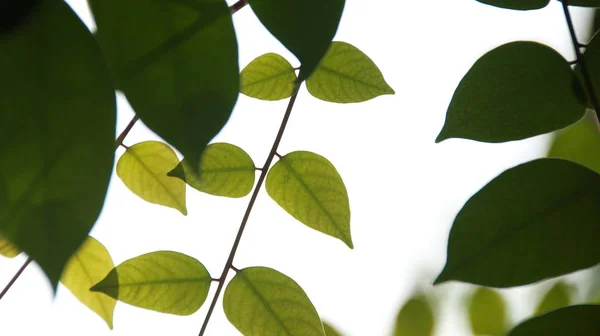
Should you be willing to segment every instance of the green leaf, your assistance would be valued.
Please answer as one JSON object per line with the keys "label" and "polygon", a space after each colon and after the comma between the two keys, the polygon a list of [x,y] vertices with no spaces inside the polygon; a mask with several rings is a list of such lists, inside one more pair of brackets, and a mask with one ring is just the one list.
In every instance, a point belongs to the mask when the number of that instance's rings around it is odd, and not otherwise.
{"label": "green leaf", "polygon": [[571,294],[574,288],[561,281],[554,284],[546,293],[538,305],[535,311],[535,315],[540,315],[553,310],[570,305],[572,303]]}
{"label": "green leaf", "polygon": [[146,141],[127,148],[125,152],[118,161],[116,169],[118,176],[131,191],[148,202],[173,208],[179,210],[182,214],[187,215],[186,202],[186,187],[184,182],[179,179],[167,176],[167,173],[177,166],[179,160],[176,154],[167,144],[156,141]]}
{"label": "green leaf", "polygon": [[123,302],[139,307],[165,313],[180,315],[190,315],[197,311],[206,300],[212,279],[205,267],[196,259],[181,253],[169,251],[159,251],[148,253],[126,261],[111,270],[109,274],[101,281],[92,287],[91,290],[104,293],[111,297]]}
{"label": "green leaf", "polygon": [[350,212],[348,196],[345,186],[339,174],[333,165],[325,158],[317,154],[306,151],[296,151],[283,156],[268,172],[265,185],[268,195],[287,212],[302,223],[316,230],[341,240],[349,247],[353,248],[350,232]]}
{"label": "green leaf", "polygon": [[600,135],[593,111],[589,111],[583,119],[572,125],[556,133],[553,140],[547,156],[567,159],[578,163],[598,172],[600,172],[600,141]]}
{"label": "green leaf", "polygon": [[313,0],[291,1],[269,0],[249,0],[249,4],[261,22],[284,46],[296,56],[301,63],[301,68],[298,79],[302,81],[309,77],[327,51],[332,40],[337,30],[345,2],[344,0]]}
{"label": "green leaf", "polygon": [[227,286],[223,298],[223,308],[228,319],[244,336],[273,335],[306,336],[325,336],[323,325],[315,308],[301,287],[292,279],[273,269],[262,267],[252,267],[240,270]]}
{"label": "green leaf", "polygon": [[98,28],[97,37],[119,88],[123,91],[135,112],[147,126],[176,148],[193,163],[195,169],[206,144],[219,132],[229,118],[239,92],[239,76],[237,43],[229,8],[224,0],[155,1],[137,0],[124,1],[118,0],[90,0],[89,3]]}
{"label": "green leaf", "polygon": [[461,81],[453,96],[447,112],[445,124],[435,142],[439,142],[449,138],[462,138],[495,143],[522,139],[556,130],[572,124],[584,115],[585,105],[582,98],[577,95],[582,90],[576,88],[579,84],[569,64],[558,52],[547,46],[533,42],[518,41],[503,45],[487,53],[476,62]]}
{"label": "green leaf", "polygon": [[476,335],[505,336],[507,329],[507,313],[505,301],[500,293],[491,289],[483,287],[478,287],[468,300],[467,305],[469,320],[472,332]]}
{"label": "green leaf", "polygon": [[254,185],[256,169],[253,161],[249,155],[242,149],[234,145],[226,143],[212,143],[205,148],[200,164],[199,175],[195,174],[186,159],[182,161],[167,175],[179,178],[192,187],[198,190],[212,195],[230,197],[236,198],[243,197],[250,193]]}
{"label": "green leaf", "polygon": [[40,1],[23,24],[3,35],[0,57],[0,90],[4,98],[0,100],[0,133],[2,141],[0,148],[0,204],[0,230],[5,237],[39,264],[55,288],[65,265],[87,237],[102,208],[113,166],[116,107],[114,89],[101,52],[92,35],[64,1]]}
{"label": "green leaf", "polygon": [[329,324],[325,322],[323,322],[324,332],[325,330],[325,336],[341,336],[343,335]]}
{"label": "green leaf", "polygon": [[479,2],[497,7],[510,9],[521,10],[528,10],[539,9],[543,8],[547,6],[550,0],[476,0]]}
{"label": "green leaf", "polygon": [[435,327],[435,318],[433,310],[428,299],[423,295],[416,295],[412,297],[402,306],[397,315],[393,335],[396,336],[429,336],[433,335]]}
{"label": "green leaf", "polygon": [[395,93],[393,89],[386,83],[380,70],[370,58],[357,48],[350,44],[343,42],[333,41],[327,53],[312,75],[307,79],[306,83],[308,91],[315,97],[321,100],[338,103],[348,103],[363,102],[382,95]]}
{"label": "green leaf", "polygon": [[600,245],[596,242],[600,234],[600,213],[597,206],[600,202],[600,175],[580,165],[561,159],[539,159],[518,166],[505,171],[470,198],[455,218],[448,241],[448,259],[443,271],[437,278],[436,283],[452,280],[457,280],[486,286],[505,287],[524,285],[589,267],[600,262]]}
{"label": "green leaf", "polygon": [[[585,49],[584,56],[587,68],[596,96],[600,97],[600,36],[595,30],[591,33],[595,33],[589,42]],[[582,70],[578,64],[576,68],[579,73]],[[571,4],[572,0],[568,2]]]}
{"label": "green leaf", "polygon": [[294,69],[288,61],[283,57],[274,53],[268,53],[258,57],[248,64],[242,71],[240,76],[241,88],[241,93],[254,98],[273,101],[290,97],[293,93],[297,77]]}
{"label": "green leaf", "polygon": [[8,258],[13,258],[20,254],[20,251],[5,238],[0,234],[0,255],[1,255]]}
{"label": "green leaf", "polygon": [[527,320],[516,327],[510,332],[509,336],[549,336],[580,335],[600,335],[600,306],[596,305],[576,305],[559,309],[543,315]]}
{"label": "green leaf", "polygon": [[67,288],[85,305],[87,306],[105,321],[111,330],[113,327],[113,314],[116,304],[116,300],[103,294],[90,291],[91,287],[102,279],[113,269],[114,265],[111,256],[105,247],[99,241],[89,236],[76,253],[72,257],[66,267],[60,281]]}

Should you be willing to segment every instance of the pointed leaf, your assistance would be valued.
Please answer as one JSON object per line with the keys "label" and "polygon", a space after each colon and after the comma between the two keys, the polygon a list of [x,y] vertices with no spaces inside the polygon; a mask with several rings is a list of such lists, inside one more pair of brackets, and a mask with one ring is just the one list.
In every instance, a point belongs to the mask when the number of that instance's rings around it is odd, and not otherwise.
{"label": "pointed leaf", "polygon": [[315,97],[325,101],[340,103],[350,103],[366,101],[381,95],[390,94],[395,94],[394,90],[386,83],[380,70],[370,58],[357,48],[350,44],[343,42],[333,41],[327,53],[312,75],[307,79],[306,83],[308,91]]}
{"label": "pointed leaf", "polygon": [[290,97],[293,93],[297,77],[294,69],[288,61],[283,57],[274,53],[268,53],[258,57],[251,62],[242,70],[240,78],[241,86],[241,93],[254,98],[265,100],[278,100]]}
{"label": "pointed leaf", "polygon": [[587,116],[576,123],[558,132],[555,136],[550,148],[547,156],[567,159],[583,165],[600,173],[600,145],[600,133],[597,126],[592,112],[588,112]]}
{"label": "pointed leaf", "polygon": [[479,2],[490,5],[502,8],[512,9],[519,10],[528,10],[539,9],[543,8],[547,6],[550,0],[476,0]]}
{"label": "pointed leaf", "polygon": [[396,336],[429,336],[433,335],[435,324],[435,317],[429,301],[424,295],[416,295],[412,297],[402,306],[397,315],[393,335]]}
{"label": "pointed leaf", "polygon": [[113,327],[113,312],[116,305],[116,300],[103,294],[90,291],[91,287],[102,279],[113,269],[114,265],[111,256],[105,247],[99,241],[89,236],[76,253],[72,257],[66,267],[60,281],[67,288],[84,304],[101,317],[108,325],[111,330]]}
{"label": "pointed leaf", "polygon": [[0,230],[5,237],[39,264],[55,288],[66,264],[86,238],[101,211],[113,166],[116,109],[114,89],[101,52],[90,32],[64,1],[38,1],[36,7],[21,25],[1,36],[0,69],[0,90],[4,98],[0,100],[0,133],[2,140],[0,153]]}
{"label": "pointed leaf", "polygon": [[0,255],[1,255],[8,258],[13,258],[20,254],[20,251],[5,238],[0,234]]}
{"label": "pointed leaf", "polygon": [[343,241],[348,247],[353,248],[350,232],[350,212],[348,196],[345,186],[339,174],[333,165],[325,158],[315,153],[304,151],[296,151],[283,156],[270,170],[267,176],[265,185],[269,196],[286,211],[295,218],[306,225],[314,229]]}
{"label": "pointed leaf", "polygon": [[561,159],[539,159],[509,169],[489,183],[469,199],[454,220],[448,243],[448,260],[436,283],[452,280],[457,280],[486,286],[505,287],[524,285],[589,267],[600,262],[600,245],[596,242],[600,234],[600,214],[598,206],[600,202],[600,175],[580,165]]}
{"label": "pointed leaf", "polygon": [[576,305],[559,309],[551,312],[528,320],[515,327],[509,334],[509,336],[542,336],[587,335],[600,335],[600,305]]}
{"label": "pointed leaf", "polygon": [[483,287],[478,287],[467,302],[469,319],[472,332],[476,335],[503,336],[506,334],[506,329],[508,324],[507,317],[506,304],[501,294],[494,290]]}
{"label": "pointed leaf", "polygon": [[178,315],[190,315],[197,311],[206,299],[212,280],[206,268],[196,259],[180,253],[169,251],[159,251],[142,255],[124,262],[112,269],[110,273],[101,281],[92,287],[91,290],[104,293],[118,300],[135,306],[160,312]]}
{"label": "pointed leaf", "polygon": [[200,164],[199,175],[195,174],[189,164],[186,160],[181,161],[168,175],[178,178],[197,190],[213,195],[237,198],[245,196],[250,193],[254,185],[256,170],[254,162],[248,154],[242,149],[234,145],[226,143],[212,143],[205,148]]}
{"label": "pointed leaf", "polygon": [[448,109],[445,124],[437,138],[436,143],[450,138],[462,138],[495,143],[522,139],[549,132],[568,126],[582,117],[585,111],[584,99],[577,94],[582,91],[576,88],[579,84],[569,64],[559,53],[547,46],[533,42],[518,41],[503,45],[487,53],[476,62],[461,81],[454,94]]}
{"label": "pointed leaf", "polygon": [[239,92],[239,76],[237,43],[229,8],[224,0],[157,1],[135,0],[126,1],[115,0],[89,0],[98,29],[96,34],[120,90],[124,93],[135,112],[147,126],[176,148],[193,163],[195,169],[205,146],[221,129],[229,118]]}
{"label": "pointed leaf", "polygon": [[325,322],[323,322],[324,332],[325,330],[325,336],[341,336],[343,335],[329,324]]}
{"label": "pointed leaf", "polygon": [[134,193],[148,202],[173,208],[179,210],[182,214],[187,215],[186,202],[186,190],[185,183],[179,179],[167,176],[168,172],[178,165],[179,160],[176,154],[167,144],[156,141],[146,141],[127,148],[126,152],[122,155],[117,164],[116,170],[119,177],[128,188]]}
{"label": "pointed leaf", "polygon": [[240,270],[227,286],[223,298],[223,307],[228,320],[245,336],[269,336],[273,335],[304,336],[325,336],[322,323],[316,310],[304,291],[295,281],[276,270],[264,267],[253,267]]}
{"label": "pointed leaf", "polygon": [[570,305],[572,303],[571,294],[574,288],[561,281],[554,284],[546,293],[538,305],[535,311],[535,315],[540,315],[556,309]]}
{"label": "pointed leaf", "polygon": [[327,51],[332,40],[337,30],[345,2],[344,0],[313,0],[291,1],[269,0],[249,0],[250,5],[261,22],[284,46],[296,56],[301,63],[299,78],[302,81],[309,77]]}

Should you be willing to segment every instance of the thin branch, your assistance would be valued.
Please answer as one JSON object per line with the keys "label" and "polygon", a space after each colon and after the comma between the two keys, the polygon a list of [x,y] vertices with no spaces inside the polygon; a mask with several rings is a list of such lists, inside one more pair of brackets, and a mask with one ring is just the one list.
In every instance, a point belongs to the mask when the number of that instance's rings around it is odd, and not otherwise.
{"label": "thin branch", "polygon": [[237,234],[221,276],[219,279],[219,283],[200,331],[199,336],[204,335],[206,329],[211,316],[221,292],[224,286],[229,270],[233,268],[233,261],[242,236],[251,212],[259,192],[267,174],[269,168],[275,156],[277,155],[276,152],[281,140],[298,94],[299,85],[296,85],[294,92],[290,99],[279,129],[269,154],[265,162],[258,180],[251,197],[245,213],[242,220]]}
{"label": "thin branch", "polygon": [[30,256],[25,262],[13,277],[5,287],[0,294],[0,301],[20,276],[27,267],[33,260]]}
{"label": "thin branch", "polygon": [[122,147],[127,148],[123,143],[123,142],[125,138],[129,133],[135,124],[139,119],[137,115],[132,118],[132,119],[126,127],[120,134],[117,138],[115,142],[116,142],[115,151],[120,146],[124,146]]}
{"label": "thin branch", "polygon": [[235,14],[238,11],[244,7],[248,4],[248,1],[246,0],[240,0],[230,6],[231,12],[231,14]]}

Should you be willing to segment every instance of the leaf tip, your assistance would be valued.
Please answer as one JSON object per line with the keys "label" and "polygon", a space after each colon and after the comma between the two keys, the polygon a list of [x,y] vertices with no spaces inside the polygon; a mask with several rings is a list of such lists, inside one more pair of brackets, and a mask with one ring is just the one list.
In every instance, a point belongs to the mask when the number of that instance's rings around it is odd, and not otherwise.
{"label": "leaf tip", "polygon": [[434,287],[436,285],[438,285],[446,282],[449,280],[450,280],[445,273],[445,269],[444,269],[433,282]]}
{"label": "leaf tip", "polygon": [[435,140],[435,143],[439,143],[450,138],[450,136],[447,136],[444,131],[446,130],[442,129],[438,135]]}

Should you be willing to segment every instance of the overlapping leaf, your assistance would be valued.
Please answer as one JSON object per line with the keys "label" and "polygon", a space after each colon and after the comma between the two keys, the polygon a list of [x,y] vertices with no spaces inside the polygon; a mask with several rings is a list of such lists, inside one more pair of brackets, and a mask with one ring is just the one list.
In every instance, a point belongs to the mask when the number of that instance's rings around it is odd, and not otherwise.
{"label": "overlapping leaf", "polygon": [[554,284],[545,294],[535,310],[535,314],[538,315],[543,314],[556,309],[570,305],[572,302],[571,293],[574,288],[561,281]]}
{"label": "overlapping leaf", "polygon": [[395,324],[393,336],[429,336],[433,335],[435,327],[435,318],[432,307],[427,297],[423,295],[416,295],[407,300],[397,314]]}
{"label": "overlapping leaf", "polygon": [[223,307],[228,320],[245,336],[273,336],[278,335],[301,336],[325,336],[323,325],[315,308],[303,290],[295,281],[276,270],[264,267],[253,267],[240,270],[227,286],[223,298]]}
{"label": "overlapping leaf", "polygon": [[519,10],[528,10],[539,9],[547,6],[550,0],[476,0],[479,2],[490,5],[503,8]]}
{"label": "overlapping leaf", "polygon": [[333,165],[325,158],[317,154],[306,151],[296,151],[283,156],[270,170],[266,179],[266,189],[271,198],[277,202],[282,208],[299,221],[312,228],[326,234],[342,240],[348,247],[353,248],[350,232],[350,212],[348,196],[345,186],[339,174]]}
{"label": "overlapping leaf", "polygon": [[0,90],[4,98],[0,100],[0,132],[2,139],[0,156],[0,230],[5,237],[36,261],[56,287],[65,265],[87,236],[102,208],[113,165],[116,106],[114,91],[111,79],[101,52],[92,35],[64,1],[38,1],[36,7],[20,25],[2,35],[2,44],[0,56]]}
{"label": "overlapping leaf", "polygon": [[485,287],[481,287],[476,289],[469,299],[467,305],[470,325],[472,332],[476,335],[505,336],[508,323],[507,318],[508,314],[506,308],[506,304],[501,294],[494,290]]}
{"label": "overlapping leaf", "polygon": [[577,305],[559,309],[543,315],[528,320],[515,327],[509,334],[509,336],[553,336],[576,335],[600,335],[600,305]]}
{"label": "overlapping leaf", "polygon": [[274,53],[268,53],[258,57],[251,62],[242,70],[240,78],[241,84],[241,93],[254,98],[265,100],[280,100],[291,96],[295,87],[295,82],[297,78],[294,68],[291,65],[284,57]]}
{"label": "overlapping leaf", "polygon": [[148,253],[126,261],[111,270],[105,278],[91,288],[92,291],[101,292],[120,301],[139,307],[165,313],[180,315],[190,315],[197,311],[206,299],[212,280],[206,268],[197,260],[184,254],[170,251],[159,251]]}
{"label": "overlapping leaf", "polygon": [[581,120],[574,124],[558,132],[555,136],[548,152],[547,156],[567,159],[583,165],[600,173],[600,145],[600,133],[592,110]]}
{"label": "overlapping leaf", "polygon": [[448,258],[444,269],[437,279],[436,283],[452,280],[458,280],[487,286],[504,287],[524,285],[589,267],[600,262],[600,244],[596,243],[600,232],[600,213],[597,206],[600,202],[600,175],[578,164],[560,159],[539,159],[509,169],[489,183],[469,199],[455,219],[448,240]]}
{"label": "overlapping leaf", "polygon": [[1,255],[8,258],[13,258],[20,254],[20,251],[12,244],[5,238],[0,234],[0,255]]}
{"label": "overlapping leaf", "polygon": [[143,199],[151,203],[158,204],[173,208],[179,210],[182,214],[187,215],[186,202],[186,190],[185,183],[179,179],[167,176],[168,173],[178,164],[179,160],[175,152],[167,144],[156,141],[146,141],[127,148],[125,152],[118,161],[116,169],[118,176],[131,191]]}
{"label": "overlapping leaf", "polygon": [[338,103],[348,103],[363,102],[381,95],[390,94],[395,94],[394,90],[386,83],[380,70],[370,58],[357,48],[350,44],[344,42],[334,41],[314,72],[306,81],[308,91],[315,97],[326,101]]}

